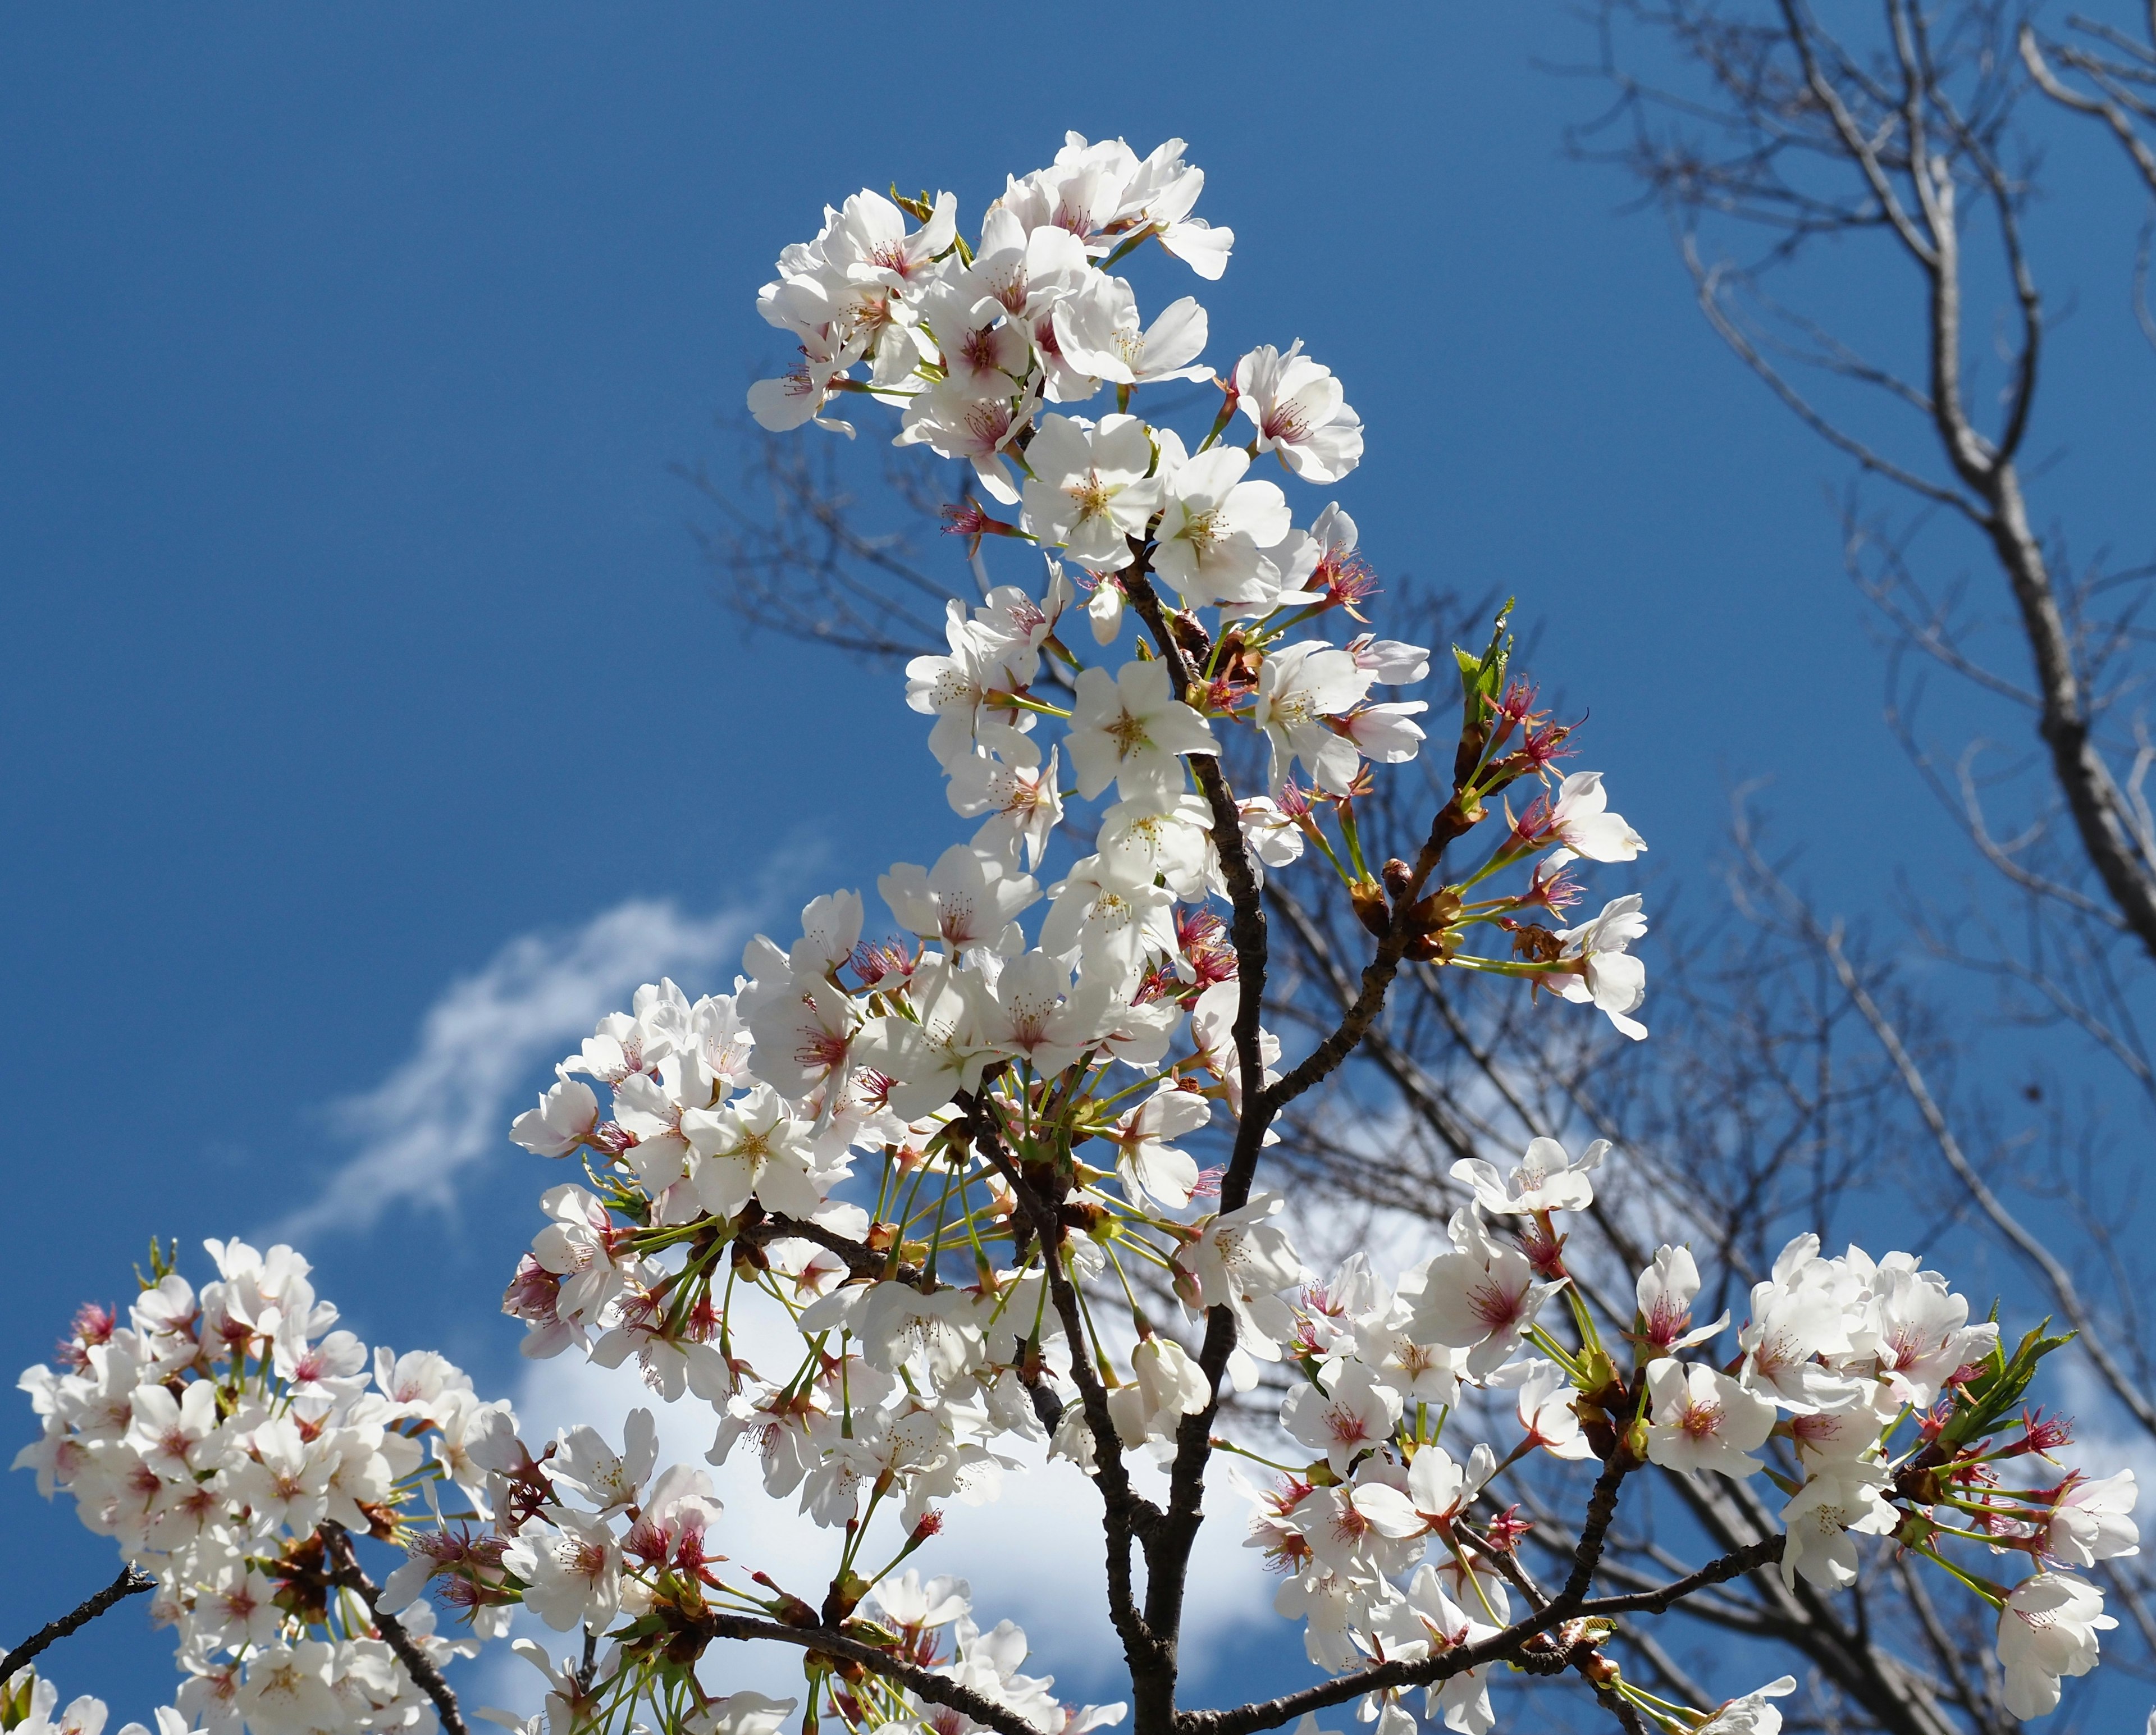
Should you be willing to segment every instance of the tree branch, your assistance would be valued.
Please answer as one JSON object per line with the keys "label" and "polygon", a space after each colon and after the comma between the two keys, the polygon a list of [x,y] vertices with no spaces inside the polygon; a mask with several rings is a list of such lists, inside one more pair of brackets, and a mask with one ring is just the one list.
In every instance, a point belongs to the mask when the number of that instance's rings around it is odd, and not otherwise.
{"label": "tree branch", "polygon": [[155,1589],[156,1579],[131,1563],[125,1566],[112,1583],[88,1598],[72,1610],[47,1624],[0,1658],[0,1684],[6,1681],[56,1641],[72,1634],[127,1598]]}
{"label": "tree branch", "polygon": [[378,1632],[402,1663],[412,1680],[434,1703],[443,1727],[452,1735],[470,1735],[456,1697],[436,1665],[420,1650],[400,1620],[379,1607],[381,1591],[359,1565],[351,1536],[343,1526],[327,1521],[320,1527],[328,1553],[337,1567],[330,1581],[357,1592],[365,1604]]}
{"label": "tree branch", "polygon": [[827,1627],[798,1627],[753,1617],[713,1612],[706,1615],[698,1628],[711,1636],[744,1640],[768,1640],[850,1662],[907,1688],[920,1697],[955,1711],[1004,1735],[1044,1735],[1044,1732],[1006,1707],[942,1674],[896,1658],[890,1652]]}

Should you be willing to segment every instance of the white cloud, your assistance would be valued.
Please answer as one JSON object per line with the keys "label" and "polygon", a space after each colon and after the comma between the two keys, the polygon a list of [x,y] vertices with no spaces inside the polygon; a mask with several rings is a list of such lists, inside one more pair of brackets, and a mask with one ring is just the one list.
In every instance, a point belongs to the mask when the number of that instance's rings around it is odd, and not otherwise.
{"label": "white cloud", "polygon": [[331,1225],[346,1230],[369,1225],[395,1204],[447,1208],[453,1204],[458,1175],[491,1152],[505,1152],[515,1097],[538,1069],[569,1050],[604,1012],[624,1005],[636,986],[669,973],[690,976],[684,987],[696,992],[696,979],[722,969],[730,983],[733,962],[755,924],[752,912],[737,908],[707,916],[685,916],[670,901],[636,899],[608,909],[574,932],[522,935],[506,943],[478,973],[451,983],[425,1014],[412,1055],[372,1090],[331,1106],[331,1125],[354,1148],[313,1202],[285,1218],[271,1233],[288,1240]]}

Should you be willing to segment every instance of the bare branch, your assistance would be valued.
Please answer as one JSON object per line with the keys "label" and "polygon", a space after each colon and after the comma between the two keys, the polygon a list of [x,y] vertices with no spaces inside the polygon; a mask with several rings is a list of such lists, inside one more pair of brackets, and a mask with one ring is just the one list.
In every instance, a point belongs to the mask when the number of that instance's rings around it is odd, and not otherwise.
{"label": "bare branch", "polygon": [[[2131,103],[2108,91],[2101,98],[2076,91],[2061,80],[2047,62],[2032,26],[2024,22],[2018,34],[2018,49],[2038,87],[2052,100],[2076,112],[2102,120],[2117,138],[2153,194],[2156,194],[2156,149],[2137,131],[2132,115],[2136,111],[2146,119],[2151,114],[2148,105]],[[2102,83],[2101,64],[2083,54],[2071,54],[2062,57]],[[2152,32],[2156,33],[2156,21],[2152,21]]]}
{"label": "bare branch", "polygon": [[0,1684],[10,1681],[18,1670],[28,1665],[51,1645],[76,1631],[126,1599],[155,1589],[156,1580],[131,1563],[126,1566],[111,1584],[89,1597],[68,1613],[50,1622],[0,1657]]}

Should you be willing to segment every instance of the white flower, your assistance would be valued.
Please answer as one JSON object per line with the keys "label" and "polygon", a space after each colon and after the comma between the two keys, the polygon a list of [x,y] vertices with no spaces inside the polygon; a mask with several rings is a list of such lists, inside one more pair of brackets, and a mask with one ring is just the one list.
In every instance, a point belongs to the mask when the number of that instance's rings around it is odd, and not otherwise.
{"label": "white flower", "polygon": [[1585,973],[1552,978],[1551,983],[1563,998],[1578,1004],[1592,1004],[1603,1011],[1620,1033],[1635,1040],[1645,1038],[1647,1029],[1628,1015],[1643,1004],[1645,993],[1645,964],[1628,953],[1627,947],[1648,932],[1640,896],[1634,894],[1612,900],[1594,920],[1558,933],[1563,960],[1579,960]]}
{"label": "white flower", "polygon": [[1491,1237],[1475,1208],[1471,1207],[1451,1218],[1450,1232],[1455,1251],[1431,1259],[1409,1328],[1417,1338],[1467,1352],[1465,1371],[1480,1378],[1509,1358],[1545,1301],[1563,1285],[1540,1281],[1523,1253]]}
{"label": "white flower", "polygon": [[808,1127],[792,1114],[783,1097],[769,1084],[760,1084],[745,1096],[714,1109],[685,1111],[681,1123],[693,1148],[689,1183],[703,1209],[727,1219],[739,1214],[752,1195],[769,1211],[806,1218],[823,1202],[813,1171],[813,1146]]}
{"label": "white flower", "polygon": [[1815,1238],[1804,1237],[1779,1260],[1773,1278],[1753,1287],[1750,1301],[1751,1317],[1738,1334],[1743,1357],[1738,1376],[1748,1389],[1764,1393],[1792,1413],[1833,1412],[1851,1408],[1861,1399],[1870,1382],[1831,1371],[1820,1358],[1832,1361],[1851,1353],[1851,1319],[1836,1290],[1835,1273],[1826,1262],[1806,1256],[1817,1246]]}
{"label": "white flower", "polygon": [[[788,964],[787,978],[767,983],[760,978],[752,993],[745,995],[757,1070],[767,1083],[795,1098],[805,1098],[829,1081],[842,1093],[851,1066],[851,1041],[860,1025],[860,1014],[849,995],[828,978],[825,967],[798,969]],[[691,1117],[707,1116],[708,1110],[700,1106],[684,1109],[680,1123],[685,1136],[690,1137]]]}
{"label": "white flower", "polygon": [[1173,693],[1167,664],[1154,660],[1129,662],[1113,675],[1098,666],[1086,669],[1078,677],[1072,717],[1066,742],[1081,796],[1091,800],[1114,782],[1123,797],[1180,794],[1185,787],[1180,754],[1216,755],[1219,749],[1203,716]]}
{"label": "white flower", "polygon": [[1024,336],[1006,326],[969,332],[973,343],[957,353],[978,357],[979,371],[941,381],[910,400],[895,445],[924,444],[941,457],[969,461],[983,490],[1004,506],[1018,505],[1021,496],[1005,459],[1029,426],[1039,402],[1035,386],[1020,388],[1015,380],[997,371],[1009,362],[1023,370],[1030,352]]}
{"label": "white flower", "polygon": [[542,1157],[562,1158],[584,1142],[598,1127],[599,1108],[595,1093],[578,1079],[560,1077],[539,1099],[538,1106],[517,1116],[510,1128],[511,1141]]}
{"label": "white flower", "polygon": [[746,406],[759,426],[770,432],[788,432],[809,423],[852,437],[855,430],[844,420],[825,418],[819,413],[831,393],[831,381],[844,374],[859,354],[823,341],[811,340],[801,344],[798,361],[784,375],[753,382],[746,397]]}
{"label": "white flower", "polygon": [[1127,884],[1148,884],[1158,875],[1178,899],[1199,901],[1205,896],[1211,820],[1210,805],[1199,795],[1155,790],[1112,804],[1101,814],[1096,846],[1110,876]]}
{"label": "white flower", "polygon": [[984,1340],[965,1291],[945,1286],[926,1296],[907,1284],[884,1281],[870,1287],[857,1326],[864,1357],[871,1367],[895,1373],[902,1365],[922,1368],[939,1389],[965,1373],[982,1352]]}
{"label": "white flower", "polygon": [[1096,273],[1076,290],[1057,301],[1052,311],[1053,327],[1061,356],[1070,366],[1094,377],[1125,386],[1174,379],[1209,379],[1213,370],[1203,364],[1192,365],[1208,339],[1206,311],[1192,297],[1181,298],[1164,308],[1150,327],[1142,329],[1134,293],[1127,280]]}
{"label": "white flower", "polygon": [[1072,995],[1070,966],[1059,956],[1037,949],[1011,961],[1003,968],[993,988],[993,1007],[983,1024],[982,1039],[999,1050],[1028,1062],[1038,1076],[1050,1076],[1076,1063],[1093,1045],[1093,1020],[1087,1001],[1093,997]]}
{"label": "white flower", "polygon": [[1530,1142],[1517,1167],[1502,1179],[1494,1164],[1482,1159],[1461,1159],[1452,1165],[1452,1178],[1471,1186],[1481,1208],[1494,1214],[1526,1214],[1540,1211],[1584,1210],[1592,1204],[1594,1195],[1591,1175],[1610,1147],[1609,1140],[1597,1140],[1589,1145],[1575,1164],[1556,1139],[1538,1137]]}
{"label": "white flower", "polygon": [[1040,898],[1040,885],[1029,875],[1013,870],[1000,854],[957,843],[943,852],[932,871],[902,862],[879,878],[878,890],[901,927],[926,940],[942,942],[955,957],[975,947],[995,947],[1014,918]]}
{"label": "white flower", "polygon": [[557,1304],[562,1319],[592,1322],[621,1290],[624,1280],[615,1255],[619,1242],[605,1206],[583,1187],[569,1184],[547,1190],[542,1197],[542,1208],[552,1220],[533,1238],[532,1254],[540,1268],[562,1279]]}
{"label": "white flower", "polygon": [[1293,1315],[1278,1292],[1301,1282],[1304,1270],[1286,1233],[1269,1220],[1286,1203],[1278,1194],[1260,1192],[1240,1209],[1208,1219],[1196,1240],[1175,1255],[1175,1265],[1196,1288],[1199,1306],[1229,1306],[1236,1317],[1241,1350],[1266,1360],[1279,1359],[1279,1344],[1294,1332]]}
{"label": "white flower", "polygon": [[2077,1476],[2071,1477],[2056,1503],[2046,1535],[2045,1553],[2064,1565],[2086,1568],[2102,1560],[2138,1553],[2138,1531],[2132,1518],[2138,1498],[2135,1475],[2130,1469],[2104,1478],[2085,1480]]}
{"label": "white flower", "polygon": [[1082,240],[1065,229],[1048,223],[1029,231],[1010,208],[998,203],[985,213],[975,259],[957,278],[962,302],[969,301],[973,314],[981,315],[983,302],[993,302],[1005,316],[1024,329],[1035,316],[1046,317],[1059,300],[1075,291],[1092,272]]}
{"label": "white flower", "polygon": [[1635,1284],[1640,1333],[1648,1344],[1666,1353],[1711,1340],[1727,1327],[1730,1317],[1727,1311],[1709,1327],[1692,1328],[1691,1306],[1702,1286],[1696,1263],[1687,1247],[1664,1245],[1658,1249],[1650,1266],[1643,1270]]}
{"label": "white flower", "polygon": [[238,1691],[238,1706],[250,1728],[264,1735],[298,1735],[298,1732],[336,1727],[343,1722],[331,1682],[335,1652],[330,1644],[308,1639],[295,1645],[274,1645],[248,1656],[244,1681]]}
{"label": "white flower", "polygon": [[798,1699],[777,1699],[751,1690],[742,1690],[723,1697],[713,1699],[684,1721],[683,1727],[691,1735],[777,1735],[785,1721],[798,1707]]}
{"label": "white flower", "polygon": [[1784,1725],[1781,1712],[1767,1701],[1794,1693],[1797,1684],[1794,1676],[1784,1676],[1739,1698],[1727,1702],[1707,1721],[1699,1726],[1697,1735],[1777,1735]]}
{"label": "white flower", "polygon": [[1799,1573],[1810,1583],[1830,1590],[1854,1582],[1857,1575],[1858,1555],[1849,1533],[1891,1535],[1902,1516],[1883,1496],[1884,1473],[1871,1465],[1851,1462],[1819,1471],[1789,1500],[1782,1514],[1786,1538],[1779,1569],[1785,1586],[1792,1589]]}
{"label": "white flower", "polygon": [[968,1614],[972,1607],[970,1585],[965,1579],[941,1575],[923,1582],[917,1569],[910,1568],[901,1577],[880,1580],[874,1589],[875,1600],[891,1625],[912,1635],[935,1630]]}
{"label": "white flower", "polygon": [[1142,162],[1122,138],[1089,144],[1083,136],[1071,131],[1051,167],[1010,182],[998,205],[1009,210],[1028,230],[1050,224],[1069,232],[1094,254],[1106,254],[1116,245],[1151,236],[1209,281],[1220,277],[1233,245],[1232,230],[1214,228],[1188,215],[1204,182],[1203,172],[1183,162],[1184,141],[1170,138]]}
{"label": "white flower", "polygon": [[1352,639],[1346,647],[1359,665],[1371,673],[1374,685],[1411,685],[1423,680],[1429,674],[1429,653],[1426,649],[1400,641],[1380,639],[1367,633]]}
{"label": "white flower", "polygon": [[2102,1595],[2095,1585],[2066,1573],[2040,1572],[2021,1580],[2010,1592],[1999,1620],[1995,1652],[2005,1672],[2005,1702],[2011,1714],[2025,1720],[2046,1714],[2057,1707],[2061,1677],[2085,1675],[2098,1662],[2098,1632],[2116,1627],[2116,1620],[2102,1613]]}
{"label": "white flower", "polygon": [[1217,280],[1222,276],[1233,246],[1234,232],[1188,216],[1205,180],[1202,171],[1183,162],[1183,140],[1170,139],[1157,148],[1132,174],[1113,221],[1128,229],[1148,228],[1166,251],[1187,264],[1201,280]]}
{"label": "white flower", "polygon": [[215,1438],[219,1423],[215,1383],[199,1379],[187,1384],[177,1399],[165,1385],[147,1383],[135,1387],[129,1394],[131,1418],[125,1435],[126,1443],[159,1474],[172,1480],[191,1478],[196,1471],[214,1468],[222,1447]]}
{"label": "white flower", "polygon": [[1050,413],[1042,417],[1025,455],[1031,474],[1023,486],[1023,528],[1045,546],[1065,546],[1072,558],[1098,572],[1111,572],[1131,563],[1130,538],[1142,534],[1162,496],[1159,482],[1149,475],[1155,458],[1145,424],[1134,416],[1114,413],[1097,423]]}
{"label": "white flower", "polygon": [[916,1017],[886,1016],[868,1020],[856,1042],[857,1060],[896,1082],[889,1099],[891,1110],[903,1121],[917,1121],[947,1105],[959,1090],[973,1090],[996,1051],[985,1035],[993,1011],[985,984],[977,973],[959,970],[937,958],[916,969],[909,992]]}
{"label": "white flower", "polygon": [[1329,1394],[1312,1383],[1293,1387],[1281,1404],[1281,1426],[1301,1444],[1324,1454],[1334,1475],[1345,1476],[1357,1457],[1389,1441],[1403,1414],[1401,1399],[1358,1362],[1348,1362],[1334,1374]]}
{"label": "white flower", "polygon": [[1256,425],[1258,450],[1277,452],[1284,465],[1305,480],[1322,484],[1338,480],[1354,469],[1363,452],[1363,427],[1329,369],[1303,356],[1300,339],[1285,354],[1271,346],[1259,346],[1240,359],[1234,373],[1239,408]]}
{"label": "white flower", "polygon": [[[1357,1356],[1403,1398],[1436,1406],[1456,1402],[1464,1356],[1450,1347],[1419,1340],[1412,1329],[1414,1309],[1404,1295],[1379,1312],[1355,1322],[1354,1334]],[[1403,1278],[1404,1291],[1410,1280]]]}
{"label": "white flower", "polygon": [[1334,501],[1318,515],[1307,532],[1292,531],[1269,554],[1277,592],[1268,601],[1267,607],[1292,608],[1326,602],[1343,577],[1363,570],[1354,558],[1359,531],[1353,518]]}
{"label": "white flower", "polygon": [[1606,810],[1608,797],[1599,772],[1572,773],[1563,779],[1545,828],[1563,847],[1551,855],[1548,865],[1553,868],[1576,857],[1607,863],[1630,861],[1646,850],[1646,844],[1619,814]]}
{"label": "white flower", "polygon": [[651,1411],[639,1408],[630,1412],[624,1424],[624,1450],[616,1454],[592,1427],[579,1425],[563,1433],[547,1470],[551,1479],[581,1496],[598,1512],[610,1515],[637,1503],[644,1484],[657,1465],[656,1424]]}
{"label": "white flower", "polygon": [[[1406,1606],[1424,1629],[1425,1654],[1440,1654],[1490,1637],[1498,1630],[1468,1616],[1447,1594],[1435,1569],[1425,1564],[1416,1571],[1406,1590]],[[1488,1735],[1496,1721],[1488,1693],[1489,1668],[1487,1665],[1460,1672],[1425,1690],[1424,1714],[1440,1716],[1445,1727],[1460,1735]]]}
{"label": "white flower", "polygon": [[1054,889],[1053,903],[1040,929],[1042,950],[1062,956],[1078,955],[1089,974],[1116,990],[1128,991],[1150,955],[1173,955],[1173,894],[1147,881],[1132,883],[1102,857],[1095,855],[1074,864],[1067,878]]}
{"label": "white flower", "polygon": [[1492,1373],[1488,1382],[1491,1386],[1517,1388],[1517,1414],[1532,1444],[1563,1460],[1577,1461],[1592,1455],[1592,1446],[1582,1431],[1575,1406],[1573,1386],[1554,1363],[1536,1359],[1511,1363]]}
{"label": "white flower", "polygon": [[1108,1136],[1117,1146],[1116,1169],[1125,1195],[1132,1205],[1142,1209],[1149,1200],[1178,1210],[1188,1205],[1200,1174],[1195,1160],[1168,1142],[1207,1126],[1211,1119],[1211,1101],[1196,1091],[1183,1090],[1171,1082],[1163,1084],[1137,1107],[1124,1113]]}
{"label": "white flower", "polygon": [[879,284],[901,290],[923,283],[934,260],[952,246],[956,233],[957,200],[947,192],[939,193],[931,207],[931,216],[920,229],[908,232],[905,213],[891,200],[870,188],[848,198],[818,244],[824,259],[853,282]]}
{"label": "white flower", "polygon": [[[1176,464],[1168,480],[1162,519],[1155,532],[1154,568],[1192,608],[1264,602],[1277,591],[1277,573],[1264,583],[1260,572],[1268,564],[1260,552],[1278,545],[1292,528],[1290,513],[1281,489],[1270,481],[1244,480],[1250,461],[1243,448],[1224,444]],[[1165,469],[1169,437],[1163,434]],[[1180,441],[1173,448],[1179,460]]]}
{"label": "white flower", "polygon": [[976,849],[992,854],[1014,855],[1022,844],[1026,868],[1037,869],[1048,840],[1063,815],[1058,783],[1060,747],[1050,750],[1045,767],[1021,755],[1015,763],[976,752],[957,757],[947,765],[947,798],[953,811],[966,817],[989,816],[973,841]]}
{"label": "white flower", "polygon": [[[1004,320],[1007,310],[998,299],[973,293],[962,275],[940,279],[929,288],[920,303],[920,318],[932,336],[945,377],[941,383],[963,395],[1011,397],[1031,370],[1031,348],[1024,330]],[[922,398],[916,397],[907,405],[908,420]]]}
{"label": "white flower", "polygon": [[1238,803],[1238,815],[1247,854],[1255,860],[1260,877],[1264,867],[1279,868],[1289,865],[1300,859],[1305,849],[1305,835],[1300,824],[1269,797],[1260,796],[1241,798]]}
{"label": "white flower", "polygon": [[1320,788],[1340,795],[1350,792],[1360,759],[1355,742],[1333,729],[1329,719],[1346,715],[1365,697],[1372,678],[1348,653],[1319,639],[1289,644],[1268,654],[1260,670],[1260,683],[1251,721],[1265,731],[1271,746],[1270,787],[1277,798],[1287,782],[1292,760],[1299,758]]}
{"label": "white flower", "polygon": [[1968,1298],[1951,1291],[1941,1273],[1921,1270],[1910,1255],[1889,1255],[1879,1266],[1872,1279],[1873,1313],[1868,1327],[1876,1337],[1877,1366],[1895,1397],[1919,1409],[1928,1409],[1937,1399],[1947,1380],[1959,1368],[1983,1358],[1998,1341],[1999,1326],[1989,1322],[1968,1326]]}
{"label": "white flower", "polygon": [[1202,1370],[1176,1341],[1155,1335],[1144,1338],[1130,1354],[1132,1383],[1119,1386],[1107,1394],[1108,1408],[1118,1435],[1126,1445],[1136,1446],[1147,1440],[1172,1438],[1183,1416],[1202,1413],[1211,1400],[1211,1392]]}
{"label": "white flower", "polygon": [[1318,1559],[1335,1570],[1367,1580],[1404,1569],[1421,1551],[1425,1520],[1401,1491],[1384,1482],[1368,1480],[1317,1488],[1305,1496],[1290,1517],[1291,1525],[1302,1533]]}
{"label": "white flower", "polygon": [[1686,1474],[1706,1469],[1741,1479],[1761,1467],[1749,1454],[1764,1445],[1776,1424],[1775,1406],[1714,1368],[1665,1358],[1651,1363],[1646,1371],[1651,1408],[1648,1439],[1650,1460],[1665,1468]]}
{"label": "white flower", "polygon": [[1471,1504],[1496,1470],[1495,1454],[1486,1444],[1478,1444],[1463,1466],[1440,1445],[1430,1445],[1419,1448],[1409,1469],[1407,1494],[1414,1509],[1429,1520],[1448,1523]]}
{"label": "white flower", "polygon": [[503,1563],[526,1582],[523,1604],[557,1631],[567,1631],[583,1624],[600,1631],[611,1623],[620,1606],[621,1549],[604,1519],[557,1507],[547,1508],[547,1522],[534,1520],[520,1532],[506,1553]]}
{"label": "white flower", "polygon": [[627,1154],[641,1184],[654,1196],[681,1177],[689,1148],[679,1123],[685,1104],[685,1069],[680,1058],[670,1053],[657,1062],[657,1077],[639,1072],[615,1084],[614,1119],[635,1141]]}
{"label": "white flower", "polygon": [[1121,634],[1127,597],[1120,581],[1111,574],[1101,575],[1088,599],[1087,610],[1090,629],[1096,644],[1104,647],[1114,644]]}
{"label": "white flower", "polygon": [[1409,720],[1430,709],[1425,701],[1362,704],[1344,718],[1341,726],[1364,757],[1378,763],[1402,763],[1415,758],[1425,736],[1422,727]]}
{"label": "white flower", "polygon": [[251,1507],[259,1522],[304,1536],[312,1532],[328,1514],[328,1487],[335,1460],[302,1436],[296,1424],[288,1417],[260,1422],[246,1437],[249,1451],[230,1471],[228,1491],[234,1503]]}
{"label": "white flower", "polygon": [[234,1562],[222,1568],[212,1583],[197,1593],[191,1616],[190,1631],[214,1647],[240,1650],[276,1642],[281,1631],[282,1612],[274,1603],[275,1588],[265,1576],[244,1562]]}
{"label": "white flower", "polygon": [[[982,712],[991,691],[1000,690],[1009,675],[1005,666],[1006,639],[987,624],[969,617],[963,603],[953,598],[946,606],[947,654],[918,656],[907,663],[907,705],[915,711],[937,717],[929,738],[930,749],[948,772],[974,753],[978,737],[998,731],[983,722]],[[1031,717],[1022,713],[1019,722],[1007,726],[1012,733],[1020,733]]]}
{"label": "white flower", "polygon": [[[57,1689],[49,1680],[33,1675],[28,1664],[8,1677],[6,1685],[18,1692],[26,1678],[30,1689],[28,1714],[22,1722],[13,1726],[18,1735],[100,1735],[110,1714],[105,1702],[91,1695],[78,1696],[55,1717],[53,1713],[57,1704]],[[141,1725],[131,1724],[124,1727],[121,1735],[128,1730],[141,1731]],[[165,1727],[161,1717],[160,1731]]]}

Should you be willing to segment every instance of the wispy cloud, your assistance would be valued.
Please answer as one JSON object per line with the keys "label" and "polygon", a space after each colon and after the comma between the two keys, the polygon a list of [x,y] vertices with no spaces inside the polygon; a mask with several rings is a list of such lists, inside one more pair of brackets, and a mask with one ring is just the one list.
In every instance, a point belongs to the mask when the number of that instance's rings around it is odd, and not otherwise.
{"label": "wispy cloud", "polygon": [[736,908],[706,916],[686,916],[671,901],[639,899],[608,909],[576,931],[523,935],[509,942],[480,971],[450,983],[424,1016],[413,1053],[374,1088],[331,1106],[331,1125],[352,1149],[316,1199],[275,1225],[274,1235],[288,1240],[333,1225],[341,1229],[368,1227],[393,1205],[451,1206],[459,1175],[491,1152],[502,1152],[515,1100],[536,1070],[573,1045],[605,1011],[624,1005],[636,985],[665,974],[695,977],[731,964],[755,925],[755,912]]}

